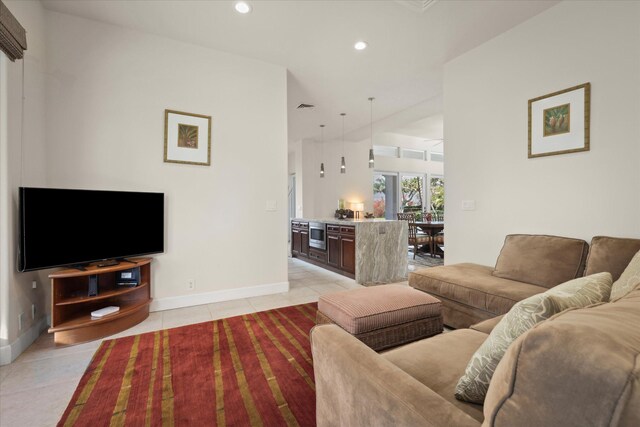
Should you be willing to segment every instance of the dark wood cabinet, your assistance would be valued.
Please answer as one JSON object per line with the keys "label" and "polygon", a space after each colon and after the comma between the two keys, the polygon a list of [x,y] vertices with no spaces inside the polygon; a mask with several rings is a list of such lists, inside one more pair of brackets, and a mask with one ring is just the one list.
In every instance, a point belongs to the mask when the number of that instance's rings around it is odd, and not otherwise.
{"label": "dark wood cabinet", "polygon": [[298,229],[292,228],[292,236],[291,240],[292,244],[292,253],[295,255],[300,254],[301,250],[301,239],[300,230]]}
{"label": "dark wood cabinet", "polygon": [[356,244],[355,226],[348,226],[329,224],[327,226],[326,239],[326,251],[309,247],[309,222],[292,221],[291,226],[291,244],[292,256],[308,260],[306,261],[320,266],[355,279],[356,264],[355,259]]}
{"label": "dark wood cabinet", "polygon": [[355,274],[355,235],[352,236],[348,235],[342,235],[340,242],[340,265],[341,269],[350,273]]}
{"label": "dark wood cabinet", "polygon": [[309,253],[309,258],[321,263],[322,264],[327,264],[327,253],[328,252],[313,248],[310,248]]}
{"label": "dark wood cabinet", "polygon": [[309,256],[309,238],[308,223],[294,221],[291,224],[291,250],[293,256]]}
{"label": "dark wood cabinet", "polygon": [[302,255],[309,256],[309,231],[307,230],[301,230],[300,233],[300,242],[301,240],[300,247],[300,252]]}
{"label": "dark wood cabinet", "polygon": [[339,268],[341,263],[341,253],[340,236],[339,234],[327,233],[327,245],[328,259],[327,263],[335,267]]}
{"label": "dark wood cabinet", "polygon": [[292,255],[303,258],[307,257],[310,263],[322,266],[330,270],[355,279],[356,261],[356,239],[354,226],[347,226],[328,224],[326,228],[326,252],[315,248],[309,248],[308,223],[292,222]]}

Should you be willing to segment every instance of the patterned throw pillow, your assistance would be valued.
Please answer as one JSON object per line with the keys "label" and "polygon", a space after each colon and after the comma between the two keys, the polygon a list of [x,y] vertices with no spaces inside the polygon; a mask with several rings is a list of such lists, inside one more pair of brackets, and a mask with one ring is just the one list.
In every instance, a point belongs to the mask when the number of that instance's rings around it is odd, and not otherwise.
{"label": "patterned throw pillow", "polygon": [[509,346],[514,340],[540,322],[547,319],[557,313],[573,307],[578,308],[601,302],[608,301],[611,292],[612,278],[609,273],[599,273],[593,275],[572,280],[559,285],[541,294],[534,295],[517,303],[511,309],[496,326],[482,345],[474,354],[469,362],[464,374],[457,384],[455,391],[455,397],[460,400],[482,404],[484,400],[495,369]]}
{"label": "patterned throw pillow", "polygon": [[640,282],[640,250],[633,258],[617,281],[613,283],[611,294],[611,300],[617,300],[623,297],[633,290]]}

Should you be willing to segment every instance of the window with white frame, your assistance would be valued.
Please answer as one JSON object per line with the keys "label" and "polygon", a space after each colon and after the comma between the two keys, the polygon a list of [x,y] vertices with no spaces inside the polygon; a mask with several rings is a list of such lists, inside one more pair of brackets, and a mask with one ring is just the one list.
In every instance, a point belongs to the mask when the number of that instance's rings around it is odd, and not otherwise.
{"label": "window with white frame", "polygon": [[396,157],[398,157],[399,148],[395,146],[383,146],[375,145],[373,146],[374,154],[375,156],[390,157],[398,158]]}
{"label": "window with white frame", "polygon": [[430,160],[436,162],[444,162],[444,153],[432,152],[430,154]]}
{"label": "window with white frame", "polygon": [[424,150],[420,150],[408,149],[403,148],[402,151],[402,157],[405,158],[421,160],[426,160],[426,153]]}

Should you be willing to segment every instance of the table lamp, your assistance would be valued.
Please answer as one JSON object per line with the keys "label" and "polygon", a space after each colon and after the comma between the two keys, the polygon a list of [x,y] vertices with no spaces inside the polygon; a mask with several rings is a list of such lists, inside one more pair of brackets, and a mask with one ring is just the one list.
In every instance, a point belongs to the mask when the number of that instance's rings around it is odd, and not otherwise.
{"label": "table lamp", "polygon": [[360,202],[353,202],[350,204],[351,210],[353,210],[355,214],[355,219],[359,219],[360,217],[360,212],[363,211],[364,211],[364,203]]}

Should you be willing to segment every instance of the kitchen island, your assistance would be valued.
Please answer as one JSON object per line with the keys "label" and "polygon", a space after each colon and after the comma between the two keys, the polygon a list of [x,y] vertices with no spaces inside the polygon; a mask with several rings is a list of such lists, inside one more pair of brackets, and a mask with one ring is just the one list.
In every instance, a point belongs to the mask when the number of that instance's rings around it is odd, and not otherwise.
{"label": "kitchen island", "polygon": [[408,226],[406,221],[378,219],[324,219],[296,218],[291,221],[292,256],[354,279],[361,284],[372,284],[391,283],[406,280],[408,263],[407,256]]}

